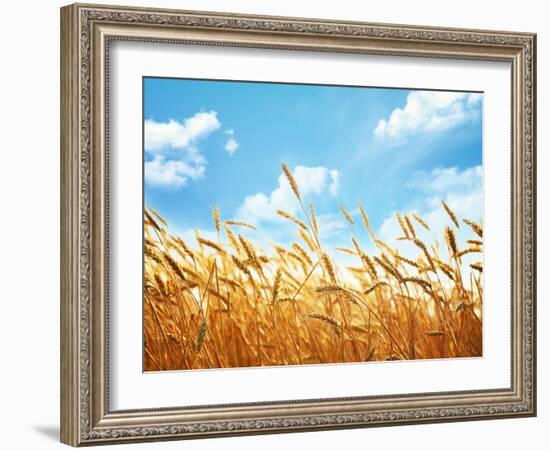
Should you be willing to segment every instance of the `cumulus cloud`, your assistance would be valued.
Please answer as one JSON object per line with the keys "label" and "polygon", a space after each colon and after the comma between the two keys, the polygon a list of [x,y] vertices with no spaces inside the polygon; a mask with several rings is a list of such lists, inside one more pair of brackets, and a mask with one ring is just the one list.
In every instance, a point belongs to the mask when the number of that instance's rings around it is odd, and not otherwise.
{"label": "cumulus cloud", "polygon": [[145,162],[145,176],[146,182],[152,185],[177,188],[184,186],[188,179],[196,180],[204,176],[205,168],[204,163],[192,163],[181,160],[167,160],[165,157],[157,155],[153,160]]}
{"label": "cumulus cloud", "polygon": [[[238,210],[237,217],[255,223],[262,221],[269,221],[280,220],[276,214],[276,209],[282,209],[294,215],[298,210],[299,204],[284,174],[281,174],[278,179],[278,186],[270,194],[262,193],[257,193],[246,197],[243,203]],[[324,167],[316,167],[296,166],[292,172],[298,186],[303,196],[316,195],[318,196],[327,193],[334,197],[338,194],[340,174],[338,170],[331,170]]]}
{"label": "cumulus cloud", "polygon": [[482,166],[474,166],[461,171],[457,167],[443,168],[435,168],[430,172],[419,172],[414,175],[412,180],[409,184],[410,187],[429,192],[437,193],[454,192],[459,191],[464,192],[480,190],[482,175]]}
{"label": "cumulus cloud", "polygon": [[209,112],[199,112],[181,122],[170,120],[166,122],[157,122],[151,119],[144,121],[144,144],[145,152],[151,159],[145,162],[144,168],[145,182],[152,186],[172,188],[176,189],[186,185],[189,180],[197,180],[204,176],[207,162],[197,146],[198,141],[205,138],[211,133],[219,129],[221,125],[214,110]]}
{"label": "cumulus cloud", "polygon": [[229,129],[225,131],[225,134],[229,136],[224,146],[225,151],[227,151],[231,157],[235,152],[236,152],[240,145],[236,139],[235,136],[234,130],[230,129]]}
{"label": "cumulus cloud", "polygon": [[226,143],[224,147],[225,150],[231,155],[239,148],[239,144],[234,138],[230,138]]}
{"label": "cumulus cloud", "polygon": [[212,132],[220,128],[221,125],[214,110],[209,112],[199,112],[181,122],[176,121],[172,119],[166,122],[157,122],[151,119],[145,120],[144,138],[146,151],[153,152],[168,148],[177,149],[184,149],[201,138],[205,137]]}
{"label": "cumulus cloud", "polygon": [[347,223],[342,219],[342,215],[338,213],[325,213],[317,216],[317,220],[319,231],[319,235],[321,239],[329,239],[342,233],[348,229]]}
{"label": "cumulus cloud", "polygon": [[379,121],[374,131],[376,138],[387,139],[398,142],[405,142],[407,137],[411,135],[426,132],[436,132],[450,129],[479,116],[479,105],[483,94],[473,94],[450,92],[440,92],[414,91],[409,94],[404,107],[394,109],[388,118]]}

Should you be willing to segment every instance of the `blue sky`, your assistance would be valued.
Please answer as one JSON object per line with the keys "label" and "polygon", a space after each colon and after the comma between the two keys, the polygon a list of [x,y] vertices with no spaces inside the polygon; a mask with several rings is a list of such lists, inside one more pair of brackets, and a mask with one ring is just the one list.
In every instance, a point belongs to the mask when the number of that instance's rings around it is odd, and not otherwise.
{"label": "blue sky", "polygon": [[[479,221],[482,215],[482,94],[371,88],[144,78],[144,155],[145,205],[154,207],[180,235],[189,236],[195,228],[206,234],[213,233],[211,213],[213,207],[219,207],[223,219],[242,219],[258,225],[264,238],[286,243],[291,241],[293,229],[274,214],[275,209],[280,208],[299,215],[298,205],[281,175],[280,163],[285,162],[293,172],[308,202],[312,200],[321,219],[324,239],[329,245],[348,245],[350,230],[339,210],[341,203],[355,216],[358,204],[364,206],[375,229],[388,238],[396,232],[392,219],[395,212],[416,212],[438,224],[444,220],[439,211],[439,200],[446,200],[461,215]],[[363,231],[354,229],[352,233],[361,238]]]}

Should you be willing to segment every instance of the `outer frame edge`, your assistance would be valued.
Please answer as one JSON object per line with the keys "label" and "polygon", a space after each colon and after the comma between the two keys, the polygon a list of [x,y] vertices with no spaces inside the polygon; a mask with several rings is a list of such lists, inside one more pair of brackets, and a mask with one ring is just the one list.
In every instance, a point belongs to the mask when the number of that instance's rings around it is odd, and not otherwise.
{"label": "outer frame edge", "polygon": [[60,191],[61,200],[60,209],[60,239],[61,243],[60,264],[60,290],[61,294],[60,317],[61,326],[60,341],[61,352],[60,363],[61,378],[60,383],[60,442],[76,447],[80,443],[79,422],[79,387],[80,379],[78,363],[79,357],[78,339],[79,333],[79,325],[78,266],[78,163],[78,72],[77,43],[79,39],[78,33],[77,6],[71,5],[60,8],[60,71],[61,75],[60,86],[60,120],[61,168]]}
{"label": "outer frame edge", "polygon": [[[82,187],[79,179],[81,146],[79,142],[82,125],[79,121],[80,93],[79,79],[81,72],[79,53],[81,42],[79,23],[82,8],[100,11],[165,13],[213,16],[247,20],[258,19],[307,22],[314,23],[317,19],[261,16],[225,13],[216,13],[124,7],[105,5],[80,5],[76,4],[62,8],[61,71],[61,145],[62,149],[61,204],[61,277],[62,304],[61,311],[62,326],[61,339],[62,354],[61,358],[62,382],[61,441],[74,446],[179,439],[193,439],[207,437],[278,433],[378,426],[387,426],[420,423],[431,423],[451,421],[482,420],[512,417],[533,417],[536,413],[536,247],[533,249],[531,269],[532,315],[532,375],[533,399],[523,398],[522,405],[526,408],[519,412],[470,417],[434,418],[414,420],[406,419],[389,422],[332,424],[303,427],[240,429],[229,431],[157,435],[118,435],[116,429],[112,429],[113,436],[105,436],[91,424],[88,430],[79,425],[86,408],[93,403],[93,394],[86,400],[80,390],[83,374],[79,367],[83,352],[79,344],[82,322],[81,311],[79,258],[82,244],[80,236],[81,223],[79,194]],[[529,244],[534,247],[536,243],[536,141],[536,109],[536,35],[529,33],[492,32],[485,30],[466,30],[455,28],[419,27],[415,26],[320,20],[323,23],[394,27],[412,30],[416,29],[455,32],[468,32],[484,34],[490,37],[498,34],[530,40],[533,57],[531,62],[532,82],[531,90],[532,126],[532,177],[526,187],[532,190],[533,200],[531,215],[533,234]],[[525,141],[521,148],[523,158],[526,151]],[[163,427],[160,425],[151,425],[150,429]],[[522,188],[518,195],[525,194]],[[528,105],[524,105],[523,114]]]}

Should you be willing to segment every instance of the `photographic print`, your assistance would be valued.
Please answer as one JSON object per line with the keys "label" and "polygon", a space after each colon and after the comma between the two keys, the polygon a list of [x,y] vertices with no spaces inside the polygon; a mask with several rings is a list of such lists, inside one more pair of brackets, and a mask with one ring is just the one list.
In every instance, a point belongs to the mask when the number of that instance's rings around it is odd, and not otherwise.
{"label": "photographic print", "polygon": [[60,8],[61,280],[60,352],[61,442],[77,446],[525,417],[537,415],[536,362],[536,137],[537,37],[535,33],[360,22],[325,19],[74,4]]}
{"label": "photographic print", "polygon": [[483,230],[482,93],[415,89],[144,77],[143,82],[143,354],[145,371],[181,370],[476,357],[483,356]]}

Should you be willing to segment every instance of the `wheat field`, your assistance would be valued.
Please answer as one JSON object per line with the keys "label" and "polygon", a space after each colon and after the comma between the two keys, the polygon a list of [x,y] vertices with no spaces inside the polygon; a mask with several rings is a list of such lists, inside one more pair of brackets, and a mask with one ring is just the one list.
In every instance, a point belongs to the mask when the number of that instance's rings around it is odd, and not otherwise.
{"label": "wheat field", "polygon": [[[144,217],[144,370],[149,371],[403,360],[482,356],[482,303],[483,291],[482,260],[483,232],[481,224],[457,216],[444,201],[441,205],[449,219],[442,236],[435,236],[424,219],[416,214],[395,214],[403,235],[396,237],[416,251],[416,259],[407,258],[375,235],[363,207],[359,206],[359,221],[341,205],[341,212],[351,229],[364,226],[371,242],[361,242],[350,234],[349,246],[329,250],[349,255],[357,263],[341,268],[321,241],[314,206],[303,198],[289,168],[283,163],[282,168],[299,204],[301,213],[298,217],[279,210],[278,215],[294,224],[296,240],[289,247],[273,243],[267,249],[254,242],[255,227],[247,223],[222,219],[217,207],[211,212],[217,238],[214,242],[196,233],[195,242],[186,242],[170,232],[169,224],[152,208],[145,208]],[[428,243],[420,238],[420,231],[432,233],[433,241]],[[377,251],[367,253],[367,243]]]}

